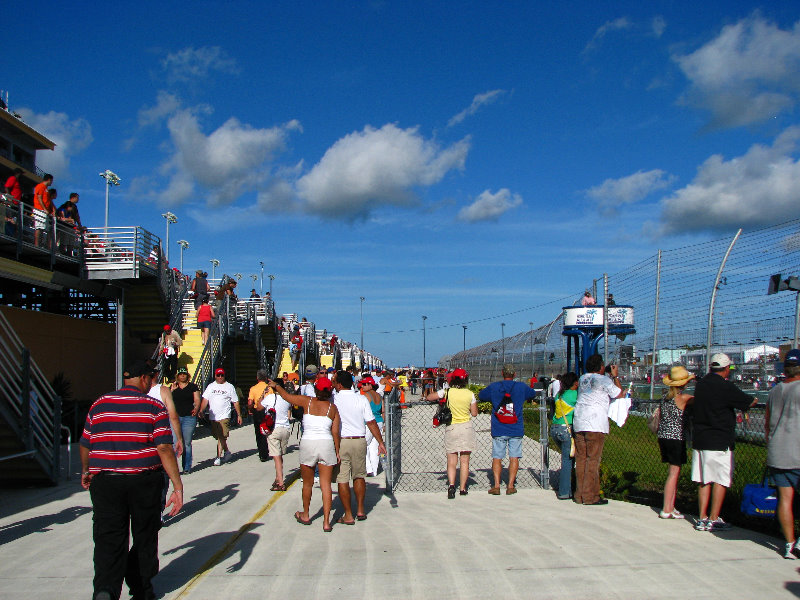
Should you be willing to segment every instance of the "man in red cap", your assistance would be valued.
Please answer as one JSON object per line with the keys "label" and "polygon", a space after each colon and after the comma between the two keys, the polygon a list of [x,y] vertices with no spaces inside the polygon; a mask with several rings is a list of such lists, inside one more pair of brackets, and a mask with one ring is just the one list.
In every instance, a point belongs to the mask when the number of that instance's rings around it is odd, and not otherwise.
{"label": "man in red cap", "polygon": [[232,455],[227,446],[227,439],[229,435],[229,424],[231,413],[231,405],[233,405],[237,413],[238,425],[242,425],[242,416],[237,394],[233,385],[226,381],[225,370],[218,367],[215,371],[215,380],[208,385],[203,393],[202,401],[200,409],[201,414],[208,406],[211,423],[212,436],[217,440],[217,456],[213,464],[217,466],[229,461]]}
{"label": "man in red cap", "polygon": [[159,343],[159,353],[164,357],[163,368],[163,375],[168,381],[172,381],[175,376],[177,368],[178,351],[183,342],[177,331],[173,331],[168,323],[163,327],[163,331]]}

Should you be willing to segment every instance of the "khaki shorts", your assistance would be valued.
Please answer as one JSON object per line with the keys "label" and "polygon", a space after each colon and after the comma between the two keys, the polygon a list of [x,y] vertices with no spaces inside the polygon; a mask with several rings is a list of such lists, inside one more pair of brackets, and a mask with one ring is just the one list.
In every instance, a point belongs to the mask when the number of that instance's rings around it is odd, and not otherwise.
{"label": "khaki shorts", "polygon": [[703,485],[711,483],[717,483],[727,488],[731,486],[733,470],[734,470],[734,456],[731,450],[720,451],[710,450],[692,450],[692,481],[697,482]]}
{"label": "khaki shorts", "polygon": [[365,479],[367,474],[366,463],[367,444],[365,438],[358,438],[356,439],[341,439],[340,444],[340,464],[334,471],[336,483],[347,483],[352,479]]}
{"label": "khaki shorts", "polygon": [[446,427],[444,440],[446,453],[475,452],[477,444],[475,430],[471,420],[466,422],[448,426]]}
{"label": "khaki shorts", "polygon": [[229,436],[229,421],[231,420],[226,418],[219,421],[211,421],[211,430],[213,438],[218,440],[223,439],[227,439]]}
{"label": "khaki shorts", "polygon": [[286,452],[287,447],[290,434],[290,429],[287,427],[282,427],[276,426],[271,434],[267,438],[269,455],[273,457],[278,456],[283,456]]}
{"label": "khaki shorts", "polygon": [[336,453],[333,438],[329,439],[301,439],[299,456],[300,464],[311,467],[315,467],[318,463],[327,466],[334,466],[337,462]]}

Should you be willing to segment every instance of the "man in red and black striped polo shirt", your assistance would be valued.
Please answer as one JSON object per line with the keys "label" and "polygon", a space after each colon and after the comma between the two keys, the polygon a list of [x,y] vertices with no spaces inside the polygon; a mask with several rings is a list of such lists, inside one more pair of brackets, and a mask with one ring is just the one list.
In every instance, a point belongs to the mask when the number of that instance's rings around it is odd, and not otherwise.
{"label": "man in red and black striped polo shirt", "polygon": [[[95,599],[116,599],[120,597],[123,579],[127,582],[134,599],[155,598],[151,579],[158,573],[158,532],[161,526],[161,500],[165,471],[174,486],[167,503],[171,516],[176,515],[183,505],[183,489],[173,448],[168,414],[163,404],[146,395],[148,386],[145,380],[151,369],[143,360],[129,366],[123,374],[124,386],[119,390],[101,397],[90,407],[80,444],[83,487],[90,491],[94,514],[93,526],[95,578],[93,582]],[[128,549],[129,531],[133,533],[133,545]]]}

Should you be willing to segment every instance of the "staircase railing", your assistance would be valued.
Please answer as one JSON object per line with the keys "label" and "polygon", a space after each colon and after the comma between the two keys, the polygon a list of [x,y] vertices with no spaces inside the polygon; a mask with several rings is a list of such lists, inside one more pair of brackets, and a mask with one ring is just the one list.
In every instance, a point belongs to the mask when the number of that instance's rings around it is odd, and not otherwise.
{"label": "staircase railing", "polygon": [[57,483],[59,472],[62,400],[56,393],[13,329],[4,314],[0,311],[0,372],[4,385],[0,387],[0,412],[8,425],[20,439],[25,450],[8,456],[0,456],[0,461],[25,456],[34,457],[42,466],[53,483]]}
{"label": "staircase railing", "polygon": [[[181,331],[183,327],[183,305],[189,290],[189,284],[185,277],[178,271],[171,269],[160,251],[158,261],[158,291],[164,305],[167,309],[169,316],[167,322],[174,331]],[[159,350],[157,345],[151,358],[157,363],[159,377],[163,376],[164,356]]]}
{"label": "staircase railing", "polygon": [[213,371],[216,365],[221,364],[224,354],[225,343],[230,335],[230,329],[232,325],[229,320],[232,310],[229,296],[224,296],[218,310],[217,315],[212,324],[207,341],[204,347],[192,380],[202,391],[210,383],[213,377]]}

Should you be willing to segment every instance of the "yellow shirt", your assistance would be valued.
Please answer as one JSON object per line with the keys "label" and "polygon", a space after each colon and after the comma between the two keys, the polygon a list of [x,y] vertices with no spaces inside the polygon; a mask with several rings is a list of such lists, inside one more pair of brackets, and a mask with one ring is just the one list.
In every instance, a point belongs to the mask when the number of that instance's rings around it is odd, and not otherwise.
{"label": "yellow shirt", "polygon": [[403,388],[408,387],[407,382],[407,376],[403,375],[399,375],[398,377],[399,385]]}
{"label": "yellow shirt", "polygon": [[259,382],[250,388],[248,398],[248,405],[252,402],[256,409],[259,410],[261,409],[259,402],[267,386],[266,382]]}
{"label": "yellow shirt", "polygon": [[474,395],[469,389],[463,388],[450,388],[447,390],[441,390],[437,393],[441,399],[447,397],[452,414],[452,424],[456,424],[468,422],[471,419],[470,406],[477,401]]}

